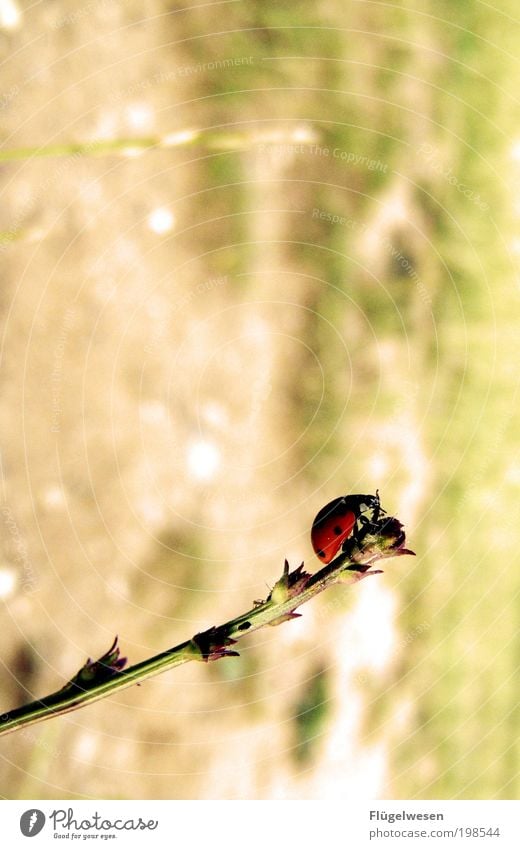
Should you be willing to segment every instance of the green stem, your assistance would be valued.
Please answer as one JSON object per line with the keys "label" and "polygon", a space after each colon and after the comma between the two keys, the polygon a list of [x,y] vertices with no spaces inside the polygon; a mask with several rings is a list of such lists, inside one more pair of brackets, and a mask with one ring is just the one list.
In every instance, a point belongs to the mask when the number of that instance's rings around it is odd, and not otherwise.
{"label": "green stem", "polygon": [[[228,646],[255,630],[270,624],[277,624],[290,616],[294,610],[333,584],[348,577],[355,581],[366,576],[369,565],[377,559],[408,552],[404,550],[387,551],[388,546],[383,539],[376,538],[369,549],[366,545],[357,555],[343,552],[332,562],[311,576],[305,575],[291,587],[291,578],[287,563],[284,574],[266,600],[256,605],[250,610],[216,629],[213,629],[115,674],[107,680],[88,685],[81,676],[81,672],[62,689],[48,696],[17,708],[0,716],[0,736],[29,725],[72,711],[134,685],[164,671],[193,660],[208,660],[220,656],[209,657],[210,648],[205,655],[198,642],[197,637],[220,636],[222,646]],[[291,575],[300,577],[297,569]]]}
{"label": "green stem", "polygon": [[[156,136],[94,140],[87,142],[67,142],[58,144],[16,148],[0,150],[0,162],[5,162],[45,157],[88,156],[115,153],[131,155],[145,149],[168,149],[182,147],[200,146],[210,150],[232,150],[248,148],[260,143],[291,142],[296,138],[295,131],[276,129],[269,131],[245,132],[221,130],[184,130]],[[310,135],[302,143],[310,143],[314,139]]]}

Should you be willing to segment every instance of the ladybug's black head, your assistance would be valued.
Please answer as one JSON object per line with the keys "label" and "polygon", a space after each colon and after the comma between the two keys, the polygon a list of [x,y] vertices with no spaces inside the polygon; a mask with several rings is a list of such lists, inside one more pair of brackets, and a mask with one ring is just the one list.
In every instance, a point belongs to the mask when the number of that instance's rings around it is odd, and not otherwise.
{"label": "ladybug's black head", "polygon": [[376,495],[366,494],[362,494],[348,495],[344,497],[347,507],[355,513],[357,517],[368,514],[372,514],[371,517],[372,521],[376,521],[381,512],[385,512],[381,509],[378,491],[376,491]]}

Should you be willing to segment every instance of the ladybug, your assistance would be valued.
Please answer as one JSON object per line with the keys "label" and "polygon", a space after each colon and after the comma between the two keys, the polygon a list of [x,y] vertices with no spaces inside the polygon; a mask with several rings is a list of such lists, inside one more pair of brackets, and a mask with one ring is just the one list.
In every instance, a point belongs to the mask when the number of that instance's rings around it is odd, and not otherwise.
{"label": "ladybug", "polygon": [[347,542],[352,540],[360,544],[362,540],[378,521],[380,513],[384,512],[381,507],[378,492],[374,495],[363,495],[359,494],[342,496],[333,500],[320,510],[313,521],[311,532],[311,540],[314,551],[320,560],[326,564],[330,563],[340,549],[345,550]]}

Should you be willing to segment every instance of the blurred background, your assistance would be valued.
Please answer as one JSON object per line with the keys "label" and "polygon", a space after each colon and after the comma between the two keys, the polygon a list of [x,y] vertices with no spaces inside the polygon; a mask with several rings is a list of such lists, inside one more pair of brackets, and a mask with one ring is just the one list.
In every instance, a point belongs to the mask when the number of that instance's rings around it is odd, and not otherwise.
{"label": "blurred background", "polygon": [[194,799],[515,798],[519,789],[518,495],[520,484],[517,419],[520,220],[519,28],[514,0],[493,8],[476,0],[380,3],[345,0],[284,4],[239,0],[207,3],[1,0],[1,382],[1,710],[57,690],[86,660],[106,652],[116,634],[132,664],[248,609],[280,576],[284,558],[317,569],[308,534],[315,512],[338,494],[380,492],[384,508],[403,522],[416,557],[387,561],[384,574],[350,588],[337,586],[301,609],[301,619],[244,638],[238,658],[181,667],[75,713],[2,738],[0,793],[7,798],[153,798]]}

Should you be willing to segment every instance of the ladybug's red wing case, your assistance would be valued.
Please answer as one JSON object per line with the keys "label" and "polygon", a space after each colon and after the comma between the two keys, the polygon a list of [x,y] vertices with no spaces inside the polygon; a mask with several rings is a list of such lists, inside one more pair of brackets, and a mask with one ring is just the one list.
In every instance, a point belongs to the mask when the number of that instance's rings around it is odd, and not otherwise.
{"label": "ladybug's red wing case", "polygon": [[313,523],[311,533],[311,540],[315,553],[323,563],[328,564],[333,559],[349,538],[354,537],[359,544],[369,531],[374,528],[381,514],[385,512],[380,505],[378,491],[375,496],[371,495],[352,494],[339,497],[330,502],[318,512]]}
{"label": "ladybug's red wing case", "polygon": [[356,524],[356,514],[348,506],[343,496],[332,501],[319,511],[313,522],[311,533],[311,540],[315,553],[323,563],[328,564],[338,552],[344,543],[351,535]]}

